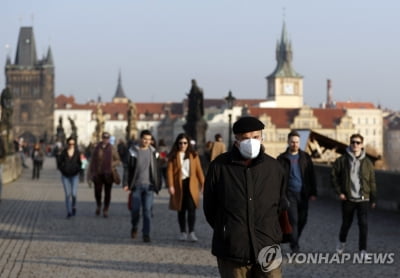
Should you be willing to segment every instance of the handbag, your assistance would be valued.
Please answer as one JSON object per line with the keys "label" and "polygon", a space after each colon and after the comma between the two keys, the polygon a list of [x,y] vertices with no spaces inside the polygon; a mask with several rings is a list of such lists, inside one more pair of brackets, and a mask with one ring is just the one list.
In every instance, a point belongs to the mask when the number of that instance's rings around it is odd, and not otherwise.
{"label": "handbag", "polygon": [[121,183],[121,179],[119,174],[116,168],[114,167],[112,170],[112,172],[113,182],[118,185]]}
{"label": "handbag", "polygon": [[279,216],[279,221],[283,236],[282,243],[286,243],[290,241],[290,238],[293,230],[289,220],[288,214],[287,210],[282,210]]}

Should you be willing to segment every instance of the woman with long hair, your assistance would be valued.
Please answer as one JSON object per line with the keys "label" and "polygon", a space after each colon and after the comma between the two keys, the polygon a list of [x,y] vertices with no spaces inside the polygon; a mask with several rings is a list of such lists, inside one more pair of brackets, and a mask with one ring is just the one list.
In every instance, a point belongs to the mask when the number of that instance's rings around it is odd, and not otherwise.
{"label": "woman with long hair", "polygon": [[[167,183],[170,196],[170,202],[169,206],[171,210],[176,210],[178,213],[178,221],[180,228],[179,240],[188,240],[193,242],[198,240],[194,232],[195,220],[195,210],[199,207],[200,199],[200,193],[203,192],[204,176],[199,156],[190,144],[190,139],[188,135],[181,133],[177,137],[168,156],[167,175]],[[186,229],[186,213],[187,215],[188,229]]]}
{"label": "woman with long hair", "polygon": [[76,141],[74,137],[69,137],[67,140],[67,146],[61,153],[58,157],[57,165],[62,175],[61,178],[63,185],[65,193],[65,198],[67,213],[67,218],[69,218],[76,215],[76,204],[77,192],[79,181],[79,175],[81,171],[82,165],[81,158],[81,154],[76,145]]}

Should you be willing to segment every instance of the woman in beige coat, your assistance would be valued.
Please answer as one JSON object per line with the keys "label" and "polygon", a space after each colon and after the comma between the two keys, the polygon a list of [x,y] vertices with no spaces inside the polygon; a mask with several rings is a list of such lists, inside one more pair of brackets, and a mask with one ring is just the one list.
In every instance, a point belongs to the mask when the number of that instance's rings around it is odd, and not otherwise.
{"label": "woman in beige coat", "polygon": [[[198,241],[194,232],[195,218],[195,211],[198,207],[200,202],[200,194],[203,190],[204,180],[204,176],[199,157],[190,144],[190,139],[186,134],[182,133],[177,136],[177,137],[168,158],[167,173],[167,183],[170,196],[170,209],[178,211],[178,220],[181,233],[179,237],[180,240]],[[186,213],[187,211],[188,233],[186,227]]]}

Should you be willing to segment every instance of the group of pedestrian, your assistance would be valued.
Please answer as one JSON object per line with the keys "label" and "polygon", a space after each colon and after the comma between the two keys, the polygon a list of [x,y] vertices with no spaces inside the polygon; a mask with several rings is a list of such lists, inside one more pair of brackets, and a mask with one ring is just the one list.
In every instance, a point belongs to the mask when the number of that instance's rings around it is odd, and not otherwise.
{"label": "group of pedestrian", "polygon": [[[300,251],[299,239],[307,221],[308,207],[309,200],[315,200],[317,195],[316,180],[313,164],[309,155],[300,149],[300,134],[294,130],[288,134],[288,148],[275,159],[267,155],[262,145],[264,124],[254,117],[243,117],[234,123],[235,142],[229,151],[217,157],[211,162],[206,176],[204,194],[204,212],[207,220],[213,230],[212,252],[217,258],[218,267],[221,277],[282,277],[281,264],[265,269],[265,265],[270,266],[273,262],[267,260],[275,257],[271,250],[282,242],[282,235],[279,218],[283,210],[287,211],[292,230],[289,241],[292,252],[296,253]],[[373,164],[366,156],[363,146],[363,135],[353,134],[345,153],[334,162],[331,173],[331,182],[341,201],[342,211],[342,220],[337,247],[339,255],[344,252],[347,235],[355,213],[358,217],[359,231],[359,248],[361,256],[366,257],[368,226],[367,222],[368,206],[375,207],[376,189]]]}
{"label": "group of pedestrian", "polygon": [[[264,124],[255,117],[242,117],[233,124],[233,132],[236,140],[227,152],[219,134],[214,138],[220,154],[213,156],[205,177],[199,155],[195,150],[188,135],[182,133],[177,136],[169,153],[162,156],[166,166],[165,181],[170,197],[169,208],[177,212],[179,231],[178,240],[196,242],[198,239],[195,232],[196,210],[200,204],[200,195],[204,192],[203,210],[207,221],[213,230],[212,252],[217,258],[218,267],[221,277],[282,277],[282,271],[280,266],[265,271],[259,254],[267,247],[278,246],[282,241],[282,233],[280,225],[280,216],[283,211],[287,211],[292,229],[289,242],[292,253],[300,252],[299,239],[307,222],[309,200],[316,200],[317,188],[314,166],[310,157],[305,151],[300,149],[300,134],[296,131],[291,131],[288,135],[288,148],[275,159],[266,154],[262,143]],[[102,139],[93,150],[88,176],[94,182],[96,205],[95,215],[99,215],[102,209],[103,217],[108,217],[112,185],[115,180],[113,169],[123,160],[123,189],[128,192],[131,204],[131,238],[137,238],[141,209],[143,214],[142,236],[143,242],[151,242],[151,223],[154,195],[161,190],[163,180],[160,165],[160,154],[154,146],[154,138],[149,130],[143,130],[137,143],[133,143],[127,148],[119,148],[119,154],[109,141],[111,135],[107,132],[103,132]],[[366,155],[363,145],[364,138],[359,134],[352,134],[346,153],[334,161],[331,173],[332,184],[341,201],[342,211],[342,220],[337,247],[337,253],[343,253],[349,229],[357,212],[359,228],[359,250],[365,256],[367,248],[367,215],[369,206],[375,207],[376,189],[373,165]],[[58,166],[61,172],[66,197],[67,217],[75,216],[76,212],[76,195],[79,173],[82,162],[74,138],[68,138],[68,146],[60,155]],[[103,189],[105,194],[103,203],[101,198]]]}

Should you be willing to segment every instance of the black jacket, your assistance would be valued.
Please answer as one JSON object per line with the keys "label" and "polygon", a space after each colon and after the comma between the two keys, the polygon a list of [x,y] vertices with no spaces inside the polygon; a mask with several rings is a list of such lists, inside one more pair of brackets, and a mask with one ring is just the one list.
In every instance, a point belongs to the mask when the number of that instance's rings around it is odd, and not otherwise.
{"label": "black jacket", "polygon": [[263,148],[250,165],[246,166],[238,149],[234,145],[232,150],[217,157],[210,165],[206,177],[204,193],[204,212],[208,222],[214,230],[212,244],[212,254],[218,257],[234,261],[243,264],[250,264],[255,263],[261,249],[274,244],[279,244],[282,238],[282,233],[279,222],[280,204],[285,197],[285,176],[282,168],[278,161],[264,153]]}
{"label": "black jacket", "polygon": [[57,164],[58,168],[63,175],[67,177],[71,177],[77,175],[78,175],[81,170],[82,167],[79,150],[75,149],[74,153],[72,157],[69,157],[67,152],[67,148],[65,148],[58,157],[57,160]]}
{"label": "black jacket", "polygon": [[[299,166],[300,166],[302,182],[303,182],[301,194],[303,198],[307,199],[311,196],[317,196],[317,192],[316,183],[315,173],[313,163],[310,156],[305,152],[299,149]],[[290,161],[288,157],[289,149],[279,155],[277,159],[281,164],[285,170],[286,180],[289,181],[290,167]]]}
{"label": "black jacket", "polygon": [[[137,168],[138,146],[133,145],[129,148],[128,152],[128,156],[126,157],[126,161],[124,162],[123,181],[123,186],[128,185],[131,191],[135,189],[134,183],[137,173]],[[158,154],[154,148],[150,146],[151,153],[150,168],[149,166],[150,175],[151,189],[157,193],[161,190],[161,175],[160,168],[158,165]]]}

